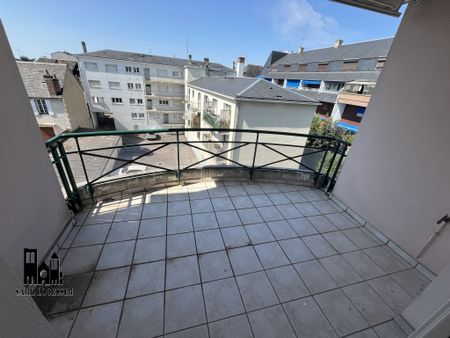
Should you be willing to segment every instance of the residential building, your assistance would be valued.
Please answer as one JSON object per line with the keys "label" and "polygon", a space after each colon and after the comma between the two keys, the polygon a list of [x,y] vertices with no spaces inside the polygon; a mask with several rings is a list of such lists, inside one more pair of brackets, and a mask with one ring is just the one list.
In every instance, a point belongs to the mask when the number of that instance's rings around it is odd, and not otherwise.
{"label": "residential building", "polygon": [[[447,78],[441,75],[450,73],[449,51],[450,3],[446,0],[409,1],[388,59],[365,115],[365,120],[330,193],[322,190],[306,171],[258,168],[250,176],[252,165],[214,168],[181,162],[179,149],[189,143],[174,144],[173,139],[161,145],[165,153],[171,146],[178,165],[160,171],[104,181],[91,181],[80,187],[64,184],[68,191],[67,202],[75,201],[85,209],[69,211],[48,155],[49,150],[55,154],[53,166],[67,179],[79,159],[88,156],[83,150],[66,160],[61,141],[73,139],[73,135],[59,135],[59,140],[43,145],[4,30],[0,24],[0,61],[3,67],[0,85],[0,142],[3,159],[0,178],[0,210],[2,217],[0,244],[1,336],[12,337],[168,336],[178,335],[201,337],[215,336],[284,337],[308,336],[331,337],[447,337],[450,330],[450,222],[449,218],[450,160],[448,153],[450,116]],[[27,260],[34,265],[34,248],[38,257],[52,257],[54,252],[62,259],[63,289],[28,288],[21,282]],[[397,16],[402,0],[335,0]],[[152,152],[138,159],[156,165]],[[95,132],[76,136],[94,138],[109,132]],[[254,142],[254,151],[267,146],[266,142]],[[26,291],[46,290],[32,298]]]}
{"label": "residential building", "polygon": [[268,57],[261,76],[268,80],[288,88],[298,90],[302,95],[321,102],[317,109],[317,113],[324,117],[330,117],[341,126],[350,130],[356,132],[363,117],[373,91],[388,54],[393,38],[388,38],[344,45],[342,40],[337,40],[333,47],[307,51],[302,48],[296,53],[285,53],[273,51]]}
{"label": "residential building", "polygon": [[27,62],[17,61],[17,65],[27,92],[35,116],[44,139],[47,139],[62,132],[67,131],[75,130],[79,128],[93,128],[93,122],[86,101],[83,89],[73,72],[74,68],[65,63],[33,62]]}
{"label": "residential building", "polygon": [[[314,112],[318,103],[296,92],[268,82],[262,79],[245,77],[203,77],[188,83],[187,88],[189,100],[187,105],[186,122],[186,128],[228,128],[281,131],[308,134]],[[187,132],[186,138],[191,141],[204,141],[243,142],[248,141],[247,137],[255,136],[231,133],[226,131],[220,132],[202,131]],[[246,147],[227,152],[225,156],[236,161],[242,161],[251,162],[252,154],[252,149]],[[205,143],[208,150],[217,152],[231,150],[231,144]],[[276,153],[267,149],[261,149],[256,163],[270,158],[279,159]],[[290,155],[299,155],[299,149],[283,149]],[[285,165],[299,167],[296,163],[282,163]],[[200,158],[204,158],[208,154],[197,152]],[[265,135],[265,140],[271,140],[270,135]],[[300,146],[305,146],[303,139]]]}
{"label": "residential building", "polygon": [[102,50],[93,52],[87,52],[77,55],[83,84],[87,94],[90,110],[100,116],[107,115],[113,115],[116,130],[151,129],[182,127],[184,125],[183,114],[185,110],[184,100],[185,96],[185,83],[187,78],[192,78],[192,74],[186,76],[185,71],[197,73],[196,77],[215,74],[222,75],[233,74],[232,70],[222,65],[215,63],[210,63],[206,57],[203,62],[190,59],[184,59],[119,51],[111,50]]}

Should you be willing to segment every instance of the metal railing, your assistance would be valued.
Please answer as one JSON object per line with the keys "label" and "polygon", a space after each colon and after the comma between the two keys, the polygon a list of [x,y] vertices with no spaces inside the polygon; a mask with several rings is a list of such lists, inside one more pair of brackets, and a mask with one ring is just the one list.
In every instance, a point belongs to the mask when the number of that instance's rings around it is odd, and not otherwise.
{"label": "metal railing", "polygon": [[[213,159],[235,167],[248,170],[249,178],[253,178],[255,172],[260,170],[281,169],[297,172],[308,172],[313,174],[316,186],[330,192],[333,188],[343,161],[351,144],[332,137],[263,130],[208,128],[170,129],[121,131],[103,131],[60,134],[48,140],[46,145],[71,209],[77,211],[80,204],[79,188],[87,188],[93,198],[94,186],[101,182],[123,179],[124,175],[116,174],[133,163],[149,168],[149,172],[138,175],[146,175],[150,172],[174,172],[180,181],[184,171],[206,165]],[[81,146],[82,141],[102,136],[131,137],[132,141],[121,144],[99,147],[94,145],[86,148]],[[115,166],[92,177],[89,172],[85,159],[92,158],[116,161]],[[218,135],[225,134],[232,137],[216,140],[212,138],[206,140],[188,140],[184,135],[202,132]],[[181,163],[180,157],[187,148],[206,155],[201,159],[193,157],[189,163]],[[159,162],[152,156],[166,150],[165,156],[171,156],[172,164]],[[144,138],[148,134],[169,135],[171,139],[148,141]],[[84,182],[76,182],[73,169],[82,170]],[[124,155],[136,146],[140,151],[135,156],[121,157],[121,151]],[[71,139],[72,149],[66,149],[65,143]],[[246,159],[242,156],[244,148],[248,150]],[[220,145],[215,152],[213,149],[215,144]],[[308,160],[313,157],[313,161]]]}
{"label": "metal railing", "polygon": [[226,118],[222,118],[222,117],[212,113],[206,112],[203,112],[203,119],[213,128],[229,128],[230,122],[230,120]]}

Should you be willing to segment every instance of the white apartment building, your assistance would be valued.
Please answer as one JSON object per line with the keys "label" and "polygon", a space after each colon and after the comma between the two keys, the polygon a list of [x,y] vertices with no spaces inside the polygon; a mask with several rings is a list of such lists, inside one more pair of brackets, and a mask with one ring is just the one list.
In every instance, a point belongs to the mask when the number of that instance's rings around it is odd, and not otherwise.
{"label": "white apartment building", "polygon": [[110,50],[102,50],[77,55],[81,77],[88,99],[91,111],[100,115],[113,115],[116,130],[126,130],[175,128],[184,126],[185,98],[185,82],[187,78],[191,79],[209,74],[222,74],[226,75],[234,73],[231,69],[219,64],[211,63],[206,59],[202,62],[190,59],[183,59],[118,51]]}
{"label": "white apartment building", "polygon": [[29,98],[30,103],[43,137],[45,140],[50,138],[65,131],[71,131],[80,128],[93,128],[93,121],[88,109],[83,89],[77,79],[68,65],[64,63],[34,62],[27,62],[17,61],[17,65]]}
{"label": "white apartment building", "polygon": [[[263,79],[240,77],[225,77],[213,76],[199,78],[188,83],[187,88],[188,98],[186,128],[210,128],[268,130],[275,131],[308,134],[314,113],[319,102],[310,99],[294,91],[269,82]],[[255,141],[255,134],[207,131],[194,131],[185,133],[188,141],[220,141],[220,143],[202,143],[201,146],[212,152],[220,152],[232,148],[232,143],[222,143],[228,141],[236,142]],[[236,150],[230,151],[223,156],[241,163],[251,164],[253,153],[253,147],[246,146]],[[261,135],[260,142],[279,141],[304,146],[306,140],[288,136]],[[263,162],[267,163],[267,157],[275,161],[283,158],[272,151],[260,148],[255,163]],[[282,148],[282,152],[290,156],[299,156],[299,148]],[[201,160],[210,155],[200,150],[195,153]],[[286,167],[296,166],[294,162],[286,161],[281,164]]]}

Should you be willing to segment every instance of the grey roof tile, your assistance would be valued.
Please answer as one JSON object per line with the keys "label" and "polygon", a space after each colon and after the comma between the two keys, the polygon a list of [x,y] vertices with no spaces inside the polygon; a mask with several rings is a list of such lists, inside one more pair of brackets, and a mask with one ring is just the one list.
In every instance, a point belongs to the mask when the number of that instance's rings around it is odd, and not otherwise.
{"label": "grey roof tile", "polygon": [[67,64],[44,63],[38,62],[27,62],[17,61],[17,65],[25,86],[28,96],[31,97],[47,98],[56,97],[50,95],[47,85],[43,79],[43,76],[47,70],[51,75],[56,75],[60,83],[61,88],[65,87],[64,86],[65,75],[67,68]]}

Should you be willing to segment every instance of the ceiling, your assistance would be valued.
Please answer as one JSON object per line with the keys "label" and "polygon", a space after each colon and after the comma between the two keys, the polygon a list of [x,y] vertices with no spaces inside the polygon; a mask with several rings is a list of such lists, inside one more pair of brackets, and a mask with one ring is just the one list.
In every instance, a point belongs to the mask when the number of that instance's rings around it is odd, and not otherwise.
{"label": "ceiling", "polygon": [[330,0],[333,1],[338,2],[349,5],[369,10],[397,17],[399,17],[401,14],[399,10],[403,3],[408,2],[404,0]]}

